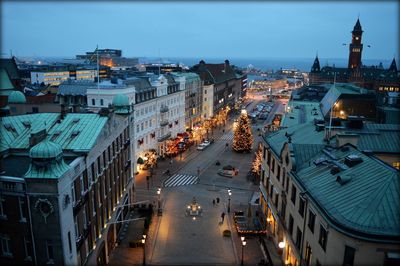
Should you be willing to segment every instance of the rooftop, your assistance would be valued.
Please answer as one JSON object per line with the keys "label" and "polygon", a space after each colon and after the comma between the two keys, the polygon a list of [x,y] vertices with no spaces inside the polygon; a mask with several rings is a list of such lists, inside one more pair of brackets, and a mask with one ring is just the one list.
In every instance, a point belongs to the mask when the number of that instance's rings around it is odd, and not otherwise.
{"label": "rooftop", "polygon": [[281,123],[281,127],[290,127],[299,124],[309,123],[314,121],[314,119],[323,120],[323,117],[320,108],[320,102],[302,101],[289,101],[286,107],[287,113],[283,117]]}
{"label": "rooftop", "polygon": [[[372,157],[365,155],[349,144],[344,148],[333,149],[321,151],[312,158],[313,163],[297,172],[295,176],[300,182],[311,198],[322,210],[327,217],[338,229],[361,238],[372,238],[379,241],[400,240],[400,185],[399,172],[393,168]],[[346,158],[360,158],[361,162],[351,167],[345,164]],[[339,172],[332,174],[331,169],[337,162],[343,166]]]}
{"label": "rooftop", "polygon": [[63,151],[80,152],[89,152],[94,145],[109,117],[104,117],[97,114],[86,114],[74,113],[68,114],[58,122],[61,114],[53,113],[39,113],[26,115],[10,116],[2,118],[2,125],[0,128],[0,152],[10,149],[19,150],[28,150],[31,133],[40,131],[42,129],[46,129],[47,134],[47,138],[51,141],[61,145]]}

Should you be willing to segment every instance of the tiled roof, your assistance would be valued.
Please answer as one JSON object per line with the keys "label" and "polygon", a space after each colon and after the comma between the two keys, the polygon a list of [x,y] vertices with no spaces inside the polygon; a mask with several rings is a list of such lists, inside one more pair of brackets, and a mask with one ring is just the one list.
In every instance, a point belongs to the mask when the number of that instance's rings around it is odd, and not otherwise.
{"label": "tiled roof", "polygon": [[206,84],[218,84],[229,80],[236,79],[236,75],[234,69],[229,65],[223,64],[225,63],[219,64],[206,64],[201,62],[197,65],[193,66],[192,71],[196,72],[200,76],[202,80],[204,80]]}
{"label": "tiled roof", "polygon": [[382,240],[382,241],[393,240],[399,241],[400,237],[400,179],[399,172],[395,169],[372,157],[369,157],[355,149],[353,146],[347,145],[350,149],[334,149],[328,152],[334,157],[330,158],[322,151],[311,160],[314,161],[322,157],[342,163],[347,155],[355,155],[361,158],[362,162],[352,167],[348,167],[335,174],[331,174],[331,163],[327,162],[317,165],[313,163],[297,172],[295,176],[313,200],[319,207],[330,221],[339,229],[353,235],[364,238],[372,238],[377,241]]}
{"label": "tiled roof", "polygon": [[48,139],[60,145],[64,151],[81,152],[89,152],[95,143],[108,118],[95,114],[82,114],[74,113],[68,114],[58,123],[57,121],[60,115],[56,113],[39,113],[37,114],[10,116],[2,118],[2,124],[0,128],[0,152],[9,149],[29,149],[29,142],[30,134],[45,128],[48,135]]}

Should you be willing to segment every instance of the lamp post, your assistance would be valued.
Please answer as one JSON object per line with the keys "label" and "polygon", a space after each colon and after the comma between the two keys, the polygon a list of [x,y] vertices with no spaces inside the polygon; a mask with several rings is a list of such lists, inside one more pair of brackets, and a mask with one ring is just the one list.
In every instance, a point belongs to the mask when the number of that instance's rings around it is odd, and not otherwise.
{"label": "lamp post", "polygon": [[228,205],[227,212],[230,213],[230,206],[231,196],[232,194],[230,189],[228,189]]}
{"label": "lamp post", "polygon": [[147,265],[146,264],[146,254],[145,249],[146,235],[144,234],[142,239],[143,249],[143,266]]}
{"label": "lamp post", "polygon": [[161,211],[161,199],[160,201],[161,193],[161,188],[158,188],[157,192],[158,200],[158,215],[160,215]]}
{"label": "lamp post", "polygon": [[241,266],[245,265],[244,264],[244,248],[246,244],[245,237],[243,236],[241,237],[242,245],[242,251],[241,262]]}

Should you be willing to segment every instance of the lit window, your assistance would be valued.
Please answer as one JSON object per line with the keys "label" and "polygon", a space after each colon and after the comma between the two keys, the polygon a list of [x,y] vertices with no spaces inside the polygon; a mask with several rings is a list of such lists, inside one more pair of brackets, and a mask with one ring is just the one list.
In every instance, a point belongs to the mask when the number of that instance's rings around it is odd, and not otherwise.
{"label": "lit window", "polygon": [[400,162],[395,162],[391,165],[393,165],[393,167],[400,170]]}

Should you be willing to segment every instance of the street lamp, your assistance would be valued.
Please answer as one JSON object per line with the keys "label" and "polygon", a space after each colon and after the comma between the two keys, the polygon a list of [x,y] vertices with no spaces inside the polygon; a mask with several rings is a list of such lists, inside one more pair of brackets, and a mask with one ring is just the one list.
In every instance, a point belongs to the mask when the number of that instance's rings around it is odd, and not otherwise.
{"label": "street lamp", "polygon": [[244,264],[244,248],[246,245],[245,237],[242,236],[241,238],[242,242],[242,250],[241,265],[243,266]]}
{"label": "street lamp", "polygon": [[160,201],[161,193],[161,188],[159,187],[157,191],[158,199],[158,215],[162,214],[161,213],[161,199]]}
{"label": "street lamp", "polygon": [[232,194],[230,189],[228,189],[228,197],[229,195],[228,200],[228,205],[227,212],[230,213],[230,206],[231,196]]}
{"label": "street lamp", "polygon": [[142,240],[141,239],[143,246],[143,266],[147,265],[146,264],[146,255],[145,248],[146,236],[144,233]]}

